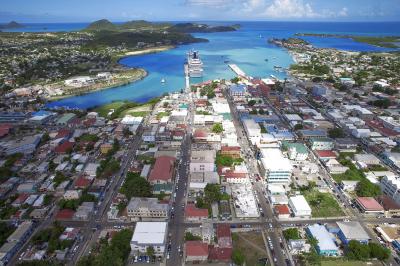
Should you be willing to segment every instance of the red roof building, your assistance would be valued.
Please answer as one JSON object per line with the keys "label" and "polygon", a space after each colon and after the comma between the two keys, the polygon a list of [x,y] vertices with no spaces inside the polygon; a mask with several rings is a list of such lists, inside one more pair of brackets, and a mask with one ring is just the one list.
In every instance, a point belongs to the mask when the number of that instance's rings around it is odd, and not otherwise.
{"label": "red roof building", "polygon": [[315,150],[316,155],[321,159],[335,159],[337,157],[336,153],[331,150]]}
{"label": "red roof building", "polygon": [[220,151],[221,155],[229,156],[233,158],[239,158],[241,157],[240,150],[241,152],[241,148],[238,146],[222,146]]}
{"label": "red roof building", "polygon": [[210,250],[210,252],[209,259],[213,261],[222,261],[227,262],[231,261],[232,252],[232,248],[228,248],[212,247]]}
{"label": "red roof building", "polygon": [[174,171],[174,165],[175,159],[174,157],[166,156],[161,156],[157,158],[153,168],[149,176],[149,182],[153,184],[158,183],[165,183],[172,182],[172,179]]}
{"label": "red roof building", "polygon": [[208,210],[206,209],[197,208],[194,204],[187,204],[187,205],[185,208],[185,216],[187,220],[194,221],[204,220],[208,218]]}
{"label": "red roof building", "polygon": [[12,129],[12,125],[10,124],[1,124],[0,127],[0,138],[4,137],[9,134],[10,130]]}
{"label": "red roof building", "polygon": [[83,189],[87,188],[91,184],[91,180],[88,179],[84,177],[78,177],[80,178],[76,179],[75,184],[75,188],[79,188]]}
{"label": "red roof building", "polygon": [[71,131],[67,129],[62,129],[58,131],[56,136],[55,139],[62,138],[67,138],[71,135]]}
{"label": "red roof building", "polygon": [[66,141],[56,147],[54,150],[55,152],[59,154],[63,154],[67,153],[73,149],[74,143],[69,141]]}
{"label": "red roof building", "polygon": [[368,213],[383,213],[384,211],[384,209],[374,198],[370,197],[359,197],[356,199],[356,203],[360,208],[363,212]]}
{"label": "red roof building", "polygon": [[278,218],[289,218],[290,216],[290,210],[288,206],[289,205],[283,204],[281,205],[275,205],[274,210]]}
{"label": "red roof building", "polygon": [[70,209],[63,209],[61,210],[57,213],[57,214],[55,219],[60,221],[61,220],[72,220],[73,217],[75,213],[76,212]]}
{"label": "red roof building", "polygon": [[229,224],[218,224],[217,226],[216,233],[218,241],[218,246],[221,248],[232,248],[232,242],[230,226]]}
{"label": "red roof building", "polygon": [[202,129],[196,129],[194,133],[193,132],[193,137],[196,142],[203,142],[207,141],[208,134],[206,130]]}
{"label": "red roof building", "polygon": [[203,261],[207,260],[209,253],[209,251],[208,244],[201,241],[186,241],[185,246],[186,261]]}

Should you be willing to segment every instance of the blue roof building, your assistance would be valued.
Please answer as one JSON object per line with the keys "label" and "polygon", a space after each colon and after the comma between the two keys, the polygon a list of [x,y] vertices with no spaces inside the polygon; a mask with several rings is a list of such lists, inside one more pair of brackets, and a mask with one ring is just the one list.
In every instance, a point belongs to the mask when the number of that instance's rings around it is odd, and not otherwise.
{"label": "blue roof building", "polygon": [[230,86],[230,92],[231,96],[244,96],[246,93],[247,92],[246,85],[240,84],[235,84]]}
{"label": "blue roof building", "polygon": [[325,226],[317,224],[313,224],[315,225],[308,226],[306,229],[306,233],[311,237],[315,238],[318,242],[317,247],[317,251],[319,255],[328,256],[337,256],[338,254],[338,248],[333,239],[333,236],[329,233],[325,227]]}

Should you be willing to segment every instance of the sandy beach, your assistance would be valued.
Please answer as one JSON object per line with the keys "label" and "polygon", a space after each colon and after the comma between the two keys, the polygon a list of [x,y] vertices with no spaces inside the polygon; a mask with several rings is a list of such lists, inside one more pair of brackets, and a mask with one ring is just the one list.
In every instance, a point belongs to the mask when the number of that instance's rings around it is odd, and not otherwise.
{"label": "sandy beach", "polygon": [[168,50],[175,48],[175,46],[161,46],[159,47],[149,48],[141,50],[127,52],[125,55],[126,56],[130,56],[141,55],[145,54],[156,53]]}

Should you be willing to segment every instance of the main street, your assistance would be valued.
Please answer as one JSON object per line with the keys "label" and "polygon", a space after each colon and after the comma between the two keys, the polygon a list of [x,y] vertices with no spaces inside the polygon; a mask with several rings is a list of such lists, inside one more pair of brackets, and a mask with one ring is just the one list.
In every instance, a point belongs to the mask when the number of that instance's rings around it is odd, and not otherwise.
{"label": "main street", "polygon": [[97,208],[97,213],[94,215],[92,215],[81,233],[82,235],[83,243],[80,244],[80,247],[77,251],[72,257],[70,261],[70,265],[75,265],[80,257],[88,254],[90,249],[96,241],[100,231],[107,223],[107,212],[112,204],[112,200],[117,194],[125,178],[129,168],[134,159],[136,155],[136,151],[141,143],[141,138],[143,127],[139,127],[136,134],[130,142],[127,149],[127,152],[122,161],[120,169],[117,173],[110,177],[107,183],[105,191],[103,192],[104,196],[100,201]]}
{"label": "main street", "polygon": [[[285,261],[286,257],[280,245],[282,237],[281,236],[281,230],[279,224],[276,219],[272,210],[271,206],[266,203],[264,194],[265,188],[262,182],[254,182],[254,176],[257,175],[261,176],[259,172],[255,157],[254,158],[255,153],[244,132],[244,129],[241,123],[237,113],[236,108],[231,98],[225,89],[224,92],[225,97],[228,101],[231,111],[233,122],[235,126],[242,151],[248,167],[252,179],[254,184],[252,189],[258,194],[259,203],[265,215],[265,221],[269,222],[262,222],[262,224],[266,230],[267,238],[268,240],[272,241],[273,248],[267,250],[270,256],[270,260],[271,264],[281,265],[285,265],[287,263]],[[263,217],[259,218],[263,220]]]}
{"label": "main street", "polygon": [[173,198],[172,206],[168,228],[168,232],[169,236],[167,245],[168,249],[166,257],[167,261],[167,265],[175,266],[178,265],[182,265],[184,242],[184,233],[186,228],[184,225],[184,210],[186,194],[189,181],[188,175],[189,171],[190,154],[191,146],[191,124],[193,120],[193,105],[189,103],[187,122],[187,129],[185,137],[181,144],[181,155],[177,167]]}

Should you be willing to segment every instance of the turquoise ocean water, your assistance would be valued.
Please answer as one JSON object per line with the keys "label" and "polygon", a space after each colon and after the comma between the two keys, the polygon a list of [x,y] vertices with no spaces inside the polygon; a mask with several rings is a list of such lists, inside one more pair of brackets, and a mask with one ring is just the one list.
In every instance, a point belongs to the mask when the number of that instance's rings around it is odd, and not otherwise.
{"label": "turquoise ocean water", "polygon": [[[287,51],[267,43],[268,38],[288,38],[299,32],[329,33],[367,35],[373,36],[382,35],[400,35],[400,22],[370,23],[341,23],[301,22],[239,22],[242,26],[238,31],[230,32],[203,34],[194,34],[195,36],[208,39],[209,43],[200,43],[180,46],[174,49],[160,53],[126,57],[119,62],[129,67],[141,67],[147,70],[149,74],[145,79],[134,83],[119,87],[68,98],[49,103],[47,106],[51,108],[57,107],[80,108],[85,109],[118,100],[128,100],[142,102],[154,97],[159,96],[165,92],[177,91],[184,87],[184,80],[183,65],[185,61],[186,54],[191,48],[199,51],[204,64],[204,77],[200,79],[191,79],[192,84],[205,80],[221,78],[231,78],[235,75],[229,68],[227,64],[236,64],[249,75],[255,77],[267,77],[273,75],[279,78],[284,78],[286,74],[273,70],[275,65],[289,67],[293,62]],[[385,51],[386,49],[355,42],[350,39],[307,37],[306,39],[317,47],[325,47],[356,51]],[[47,31],[67,31],[78,30],[85,27],[86,23],[60,24],[30,24],[26,31],[43,31],[46,27]],[[163,84],[159,81],[163,78],[167,81]]]}

